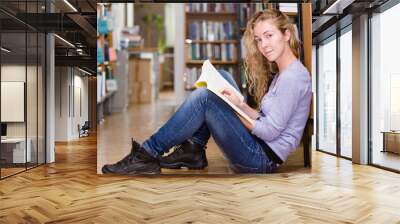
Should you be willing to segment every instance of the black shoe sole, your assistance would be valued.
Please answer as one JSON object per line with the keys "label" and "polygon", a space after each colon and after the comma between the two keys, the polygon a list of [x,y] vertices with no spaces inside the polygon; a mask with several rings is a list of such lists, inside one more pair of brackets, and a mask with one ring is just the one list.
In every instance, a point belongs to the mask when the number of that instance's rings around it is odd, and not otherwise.
{"label": "black shoe sole", "polygon": [[202,164],[198,165],[196,164],[194,165],[190,163],[180,162],[176,162],[178,163],[160,163],[160,167],[162,168],[175,169],[179,169],[183,167],[185,167],[191,170],[200,170],[205,168],[209,164]]}
{"label": "black shoe sole", "polygon": [[102,169],[102,173],[105,174],[109,173],[108,168],[107,170],[106,166],[103,166]]}
{"label": "black shoe sole", "polygon": [[104,166],[102,168],[102,173],[104,174],[108,174],[125,175],[141,175],[141,174],[145,175],[149,175],[160,174],[161,172],[160,170],[154,171],[134,171],[126,173],[117,173],[113,172],[106,168],[108,167]]}
{"label": "black shoe sole", "polygon": [[144,171],[146,172],[139,171],[135,171],[133,172],[128,173],[124,174],[121,175],[154,175],[161,174],[161,171]]}

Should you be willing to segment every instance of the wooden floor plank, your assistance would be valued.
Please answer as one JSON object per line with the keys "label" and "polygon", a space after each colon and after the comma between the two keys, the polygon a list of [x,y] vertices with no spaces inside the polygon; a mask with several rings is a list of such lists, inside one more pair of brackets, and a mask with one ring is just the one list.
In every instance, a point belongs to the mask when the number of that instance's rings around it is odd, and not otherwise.
{"label": "wooden floor plank", "polygon": [[[126,177],[126,176],[97,175],[97,135],[93,134],[89,137],[67,143],[56,143],[56,163],[42,166],[0,181],[0,223],[308,223],[400,223],[400,175],[370,166],[356,165],[349,161],[318,152],[313,151],[313,167],[309,169],[284,170],[279,173],[264,175],[204,175],[188,174],[180,176],[168,175]],[[219,165],[218,170],[230,168]],[[216,164],[220,157],[214,156]],[[147,133],[138,133],[143,137]]]}
{"label": "wooden floor plank", "polygon": [[189,175],[180,177],[167,175],[130,177],[102,175],[96,174],[96,137],[92,136],[67,144],[57,144],[57,163],[46,165],[0,181],[0,223],[94,223],[108,223],[112,222],[129,223],[229,223],[400,223],[400,200],[400,179],[398,174],[368,166],[354,165],[350,161],[336,158],[319,152],[313,152],[313,168],[267,175],[231,175],[205,176]]}

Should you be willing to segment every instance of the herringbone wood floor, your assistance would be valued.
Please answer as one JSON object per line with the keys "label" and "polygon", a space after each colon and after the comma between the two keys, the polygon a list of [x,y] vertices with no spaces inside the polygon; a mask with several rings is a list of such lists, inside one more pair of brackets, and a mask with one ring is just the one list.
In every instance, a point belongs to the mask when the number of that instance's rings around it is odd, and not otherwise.
{"label": "herringbone wood floor", "polygon": [[[210,172],[229,173],[229,169],[216,150],[210,155],[210,168],[201,175],[192,175],[185,172],[181,175],[140,176],[132,177],[97,175],[96,157],[107,155],[109,148],[105,147],[103,152],[96,154],[96,142],[110,143],[104,141],[104,135],[109,134],[108,138],[112,140],[114,132],[103,132],[98,142],[95,134],[88,138],[83,138],[79,141],[56,144],[56,163],[40,167],[0,181],[0,223],[174,223],[332,223],[400,223],[400,175],[368,166],[353,165],[350,161],[336,158],[319,152],[313,152],[313,169],[304,169],[282,170],[278,173],[267,175],[203,175]],[[119,133],[128,132],[127,136],[114,139],[115,148],[125,150],[129,142],[128,137],[133,129],[133,135],[143,139],[160,124],[160,117],[167,117],[153,106],[147,106],[143,113],[137,115],[137,121],[142,120],[144,126],[124,120],[128,125],[121,125]]]}
{"label": "herringbone wood floor", "polygon": [[367,166],[354,165],[349,161],[337,158],[318,152],[313,152],[313,168],[267,175],[238,175],[200,176],[196,175],[176,176],[171,175],[131,177],[96,175],[96,137],[91,137],[66,144],[57,144],[56,163],[40,167],[7,179],[0,181],[0,223],[174,223],[386,223],[400,223],[400,179],[398,174]]}

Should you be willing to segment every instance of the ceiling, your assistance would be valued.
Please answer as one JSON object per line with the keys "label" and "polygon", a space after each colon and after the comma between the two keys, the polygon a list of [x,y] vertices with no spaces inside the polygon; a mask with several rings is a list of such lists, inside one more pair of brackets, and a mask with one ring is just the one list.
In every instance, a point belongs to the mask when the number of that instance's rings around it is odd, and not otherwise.
{"label": "ceiling", "polygon": [[2,45],[12,51],[7,54],[8,60],[14,61],[21,60],[25,61],[25,55],[28,59],[38,54],[36,53],[44,47],[44,44],[37,44],[38,41],[44,40],[44,36],[36,36],[45,32],[55,33],[60,37],[76,46],[73,47],[59,38],[55,38],[55,45],[56,65],[80,66],[95,73],[96,69],[96,29],[97,23],[96,0],[69,0],[66,2],[63,0],[0,0],[0,25]]}
{"label": "ceiling", "polygon": [[313,43],[316,44],[334,34],[338,30],[342,29],[352,23],[353,18],[358,16],[369,11],[373,11],[390,1],[386,0],[312,0],[313,16],[313,22],[312,26],[313,38]]}

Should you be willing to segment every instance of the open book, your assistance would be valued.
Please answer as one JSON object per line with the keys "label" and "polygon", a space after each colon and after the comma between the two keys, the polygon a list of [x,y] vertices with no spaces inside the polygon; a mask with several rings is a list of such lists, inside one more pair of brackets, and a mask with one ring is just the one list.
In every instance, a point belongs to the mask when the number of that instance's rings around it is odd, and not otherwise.
{"label": "open book", "polygon": [[214,93],[226,102],[230,106],[234,109],[235,112],[252,124],[254,124],[254,120],[253,120],[243,111],[238,107],[229,101],[221,92],[225,89],[229,89],[243,101],[244,98],[242,94],[237,90],[226,80],[222,76],[210,62],[211,61],[207,60],[203,63],[201,75],[194,85],[197,87],[205,87]]}

